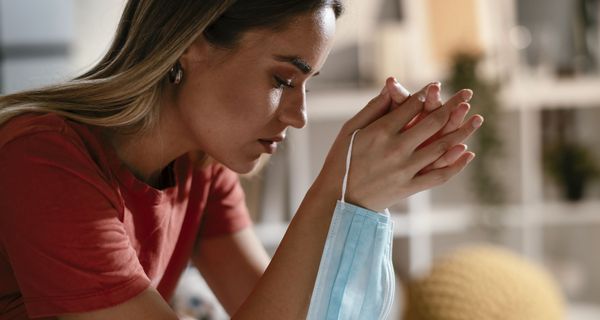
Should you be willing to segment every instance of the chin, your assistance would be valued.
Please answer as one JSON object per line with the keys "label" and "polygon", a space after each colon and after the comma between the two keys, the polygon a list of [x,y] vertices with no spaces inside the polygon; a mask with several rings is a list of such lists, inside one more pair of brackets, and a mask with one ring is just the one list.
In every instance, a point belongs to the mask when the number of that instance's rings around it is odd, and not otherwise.
{"label": "chin", "polygon": [[231,170],[239,174],[247,174],[252,172],[257,167],[260,158],[257,158],[253,160],[239,161],[228,161],[220,162],[224,165]]}

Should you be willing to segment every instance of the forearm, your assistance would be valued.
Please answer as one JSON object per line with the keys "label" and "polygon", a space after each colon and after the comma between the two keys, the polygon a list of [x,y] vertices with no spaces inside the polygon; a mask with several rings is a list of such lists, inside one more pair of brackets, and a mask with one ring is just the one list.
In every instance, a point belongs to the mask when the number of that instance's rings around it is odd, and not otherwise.
{"label": "forearm", "polygon": [[319,264],[332,215],[335,208],[337,197],[335,188],[329,188],[315,183],[309,191],[301,204],[272,260],[264,274],[251,294],[232,319],[305,319]]}
{"label": "forearm", "polygon": [[[472,97],[471,90],[463,90],[452,97],[443,107],[439,107],[411,126],[412,120],[423,111],[423,102],[419,95],[414,95],[403,102],[403,107],[390,110],[390,96],[397,88],[390,85],[356,115],[346,122],[332,146],[317,180],[305,197],[268,268],[251,294],[235,315],[233,319],[305,319],[316,277],[325,241],[337,200],[341,194],[341,185],[346,173],[350,177],[345,195],[348,202],[377,211],[382,210],[413,194],[442,184],[462,170],[473,159],[474,154],[461,149],[459,155],[432,170],[420,172],[426,167],[446,156],[447,149],[464,141],[480,126],[483,120],[478,114],[456,128],[453,124],[447,134],[428,140],[447,126],[451,114],[456,111],[460,119],[468,110],[457,111]],[[352,153],[352,166],[345,170],[349,148]],[[354,146],[350,147],[352,137],[357,137]],[[362,130],[356,135],[358,129]]]}

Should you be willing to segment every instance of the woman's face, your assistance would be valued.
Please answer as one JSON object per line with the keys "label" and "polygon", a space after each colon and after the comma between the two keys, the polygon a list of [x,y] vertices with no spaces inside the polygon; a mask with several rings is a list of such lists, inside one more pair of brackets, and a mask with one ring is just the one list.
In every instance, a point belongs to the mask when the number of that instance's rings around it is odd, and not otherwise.
{"label": "woman's face", "polygon": [[318,11],[297,17],[284,29],[277,32],[270,30],[257,30],[246,33],[234,50],[219,49],[208,44],[203,37],[195,42],[180,59],[184,72],[184,79],[174,90],[172,104],[182,127],[177,129],[192,147],[203,151],[238,173],[247,173],[253,169],[261,153],[269,153],[268,143],[260,140],[271,140],[283,137],[288,127],[303,128],[307,121],[305,95],[306,83],[322,66],[331,48],[335,31],[335,17],[332,9],[324,8]]}

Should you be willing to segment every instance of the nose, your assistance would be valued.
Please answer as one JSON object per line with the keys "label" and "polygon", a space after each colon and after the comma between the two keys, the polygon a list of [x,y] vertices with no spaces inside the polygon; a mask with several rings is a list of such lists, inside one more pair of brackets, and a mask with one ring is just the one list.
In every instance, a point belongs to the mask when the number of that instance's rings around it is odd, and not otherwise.
{"label": "nose", "polygon": [[280,110],[279,120],[284,123],[298,129],[305,127],[307,122],[306,101],[306,97],[303,89],[301,94],[296,94],[294,98],[290,97],[284,104]]}

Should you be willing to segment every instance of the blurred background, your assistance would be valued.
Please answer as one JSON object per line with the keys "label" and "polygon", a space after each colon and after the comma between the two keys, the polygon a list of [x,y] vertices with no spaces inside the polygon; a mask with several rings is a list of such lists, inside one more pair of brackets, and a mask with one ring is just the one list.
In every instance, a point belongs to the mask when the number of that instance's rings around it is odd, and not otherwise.
{"label": "blurred background", "polygon": [[[481,113],[487,119],[484,127],[467,144],[478,157],[464,172],[443,186],[413,196],[391,209],[395,220],[394,263],[397,274],[397,291],[392,318],[401,320],[412,305],[426,305],[413,294],[448,257],[472,259],[476,265],[482,261],[481,256],[460,254],[460,249],[483,244],[488,248],[501,248],[525,265],[537,267],[535,272],[549,275],[544,283],[557,292],[561,302],[547,302],[561,305],[558,319],[600,319],[600,255],[595,247],[600,241],[600,136],[597,132],[600,121],[600,31],[598,23],[600,12],[598,0],[345,0],[347,10],[339,22],[336,44],[320,76],[309,83],[308,111],[309,123],[303,130],[290,130],[286,141],[260,172],[242,177],[249,208],[262,241],[272,254],[306,191],[318,173],[328,150],[342,124],[379,92],[386,76],[394,76],[412,92],[432,81],[441,81],[445,99],[461,88],[473,88],[472,112]],[[124,4],[122,0],[0,0],[0,90],[3,94],[69,79],[91,67],[108,47]],[[201,278],[192,269],[182,279],[178,297],[171,303],[202,320],[227,318],[207,290],[199,285]],[[490,304],[502,305],[513,292],[528,292],[523,280],[513,280],[500,270],[505,258],[485,269],[490,279],[504,276],[503,288],[487,286],[489,297],[496,291],[509,292],[498,299],[490,298]],[[444,298],[477,305],[477,301],[467,300],[461,293],[471,289],[463,276],[463,287],[449,288]],[[529,280],[529,271],[512,268],[515,273]],[[461,270],[469,275],[471,266],[467,262]],[[487,319],[466,316],[453,319]],[[422,308],[444,308],[437,304]],[[431,314],[420,318],[438,319]],[[475,283],[487,282],[480,277]]]}

